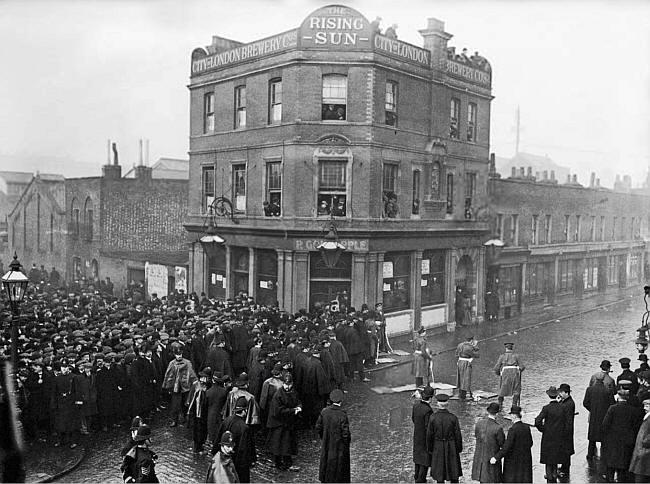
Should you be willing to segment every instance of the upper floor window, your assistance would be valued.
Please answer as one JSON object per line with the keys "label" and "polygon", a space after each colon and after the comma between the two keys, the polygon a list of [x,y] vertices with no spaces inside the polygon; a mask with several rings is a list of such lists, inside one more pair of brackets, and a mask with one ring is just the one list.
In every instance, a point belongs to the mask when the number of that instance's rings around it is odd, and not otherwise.
{"label": "upper floor window", "polygon": [[264,203],[264,212],[265,216],[280,216],[281,214],[282,177],[282,166],[281,162],[271,162],[266,164],[266,199]]}
{"label": "upper floor window", "polygon": [[421,197],[420,196],[420,184],[421,174],[420,170],[414,170],[413,172],[412,203],[412,214],[419,214],[420,212]]}
{"label": "upper floor window", "polygon": [[382,189],[384,210],[383,215],[384,217],[393,218],[397,217],[398,213],[397,193],[396,192],[398,172],[398,165],[386,163],[383,166]]}
{"label": "upper floor window", "polygon": [[347,161],[319,161],[319,178],[317,215],[321,216],[325,215],[340,216],[346,216],[347,200],[346,201],[347,185]]}
{"label": "upper floor window", "polygon": [[346,76],[340,75],[328,75],[323,76],[322,93],[322,120],[346,120],[347,100],[347,80]]}
{"label": "upper floor window", "polygon": [[275,79],[270,82],[269,87],[269,124],[277,124],[281,123],[282,117],[282,79]]}
{"label": "upper floor window", "polygon": [[477,174],[472,172],[465,172],[465,213],[464,215],[466,219],[473,219],[473,200],[475,195]]}
{"label": "upper floor window", "polygon": [[601,216],[600,219],[600,232],[599,239],[600,241],[604,241],[605,239],[605,216]]}
{"label": "upper floor window", "polygon": [[596,216],[591,216],[590,223],[589,240],[591,241],[595,241],[596,220]]}
{"label": "upper floor window", "polygon": [[571,240],[570,221],[570,215],[565,215],[565,228],[564,232],[565,238],[565,242],[570,242]]}
{"label": "upper floor window", "polygon": [[203,133],[210,133],[214,131],[215,123],[215,113],[214,109],[215,105],[214,93],[206,93],[204,97],[204,112]]}
{"label": "upper floor window", "polygon": [[41,198],[40,194],[37,194],[37,204],[36,227],[36,235],[37,239],[36,246],[38,251],[40,251],[41,243]]}
{"label": "upper floor window", "polygon": [[201,201],[202,203],[201,208],[203,213],[207,212],[208,208],[214,200],[215,196],[215,170],[214,166],[204,166],[202,169],[202,197]]}
{"label": "upper floor window", "polygon": [[617,217],[613,217],[612,221],[611,240],[616,240],[616,233]]}
{"label": "upper floor window", "polygon": [[93,206],[92,201],[89,196],[86,200],[84,208],[84,238],[88,241],[92,241],[93,237]]}
{"label": "upper floor window", "polygon": [[497,238],[501,239],[503,236],[503,230],[504,218],[502,213],[498,213],[497,216],[496,221],[495,234]]}
{"label": "upper floor window", "polygon": [[246,128],[246,86],[239,86],[235,88],[235,129],[240,128]]}
{"label": "upper floor window", "polygon": [[454,195],[454,177],[452,173],[448,173],[446,178],[446,182],[447,208],[446,210],[448,214],[453,213]]}
{"label": "upper floor window", "polygon": [[459,126],[460,118],[460,108],[461,104],[459,99],[452,97],[450,105],[450,138],[455,139],[460,139],[460,124]]}
{"label": "upper floor window", "polygon": [[473,103],[469,103],[468,106],[467,132],[467,142],[476,142],[477,117],[477,105]]}
{"label": "upper floor window", "polygon": [[546,216],[545,231],[544,242],[548,244],[552,243],[552,215],[548,214]]}
{"label": "upper floor window", "polygon": [[246,211],[246,164],[238,164],[232,166],[233,181],[232,183],[234,199],[234,209],[238,211]]}
{"label": "upper floor window", "polygon": [[441,172],[440,165],[437,161],[432,164],[431,179],[431,198],[434,200],[440,200],[440,182]]}
{"label": "upper floor window", "polygon": [[510,233],[510,237],[513,246],[517,246],[519,241],[519,214],[512,214],[511,217]]}
{"label": "upper floor window", "polygon": [[621,221],[621,225],[620,230],[619,240],[624,240],[625,238],[626,232],[626,225],[627,221],[626,217],[622,217]]}
{"label": "upper floor window", "polygon": [[71,224],[70,232],[74,238],[79,238],[79,209],[77,206],[77,200],[73,199],[71,206],[71,215],[70,226]]}
{"label": "upper floor window", "polygon": [[575,242],[579,242],[580,241],[581,223],[581,217],[580,215],[576,215],[576,223],[574,236],[574,240]]}
{"label": "upper floor window", "polygon": [[50,215],[50,225],[49,238],[49,242],[50,252],[54,252],[54,215],[52,212]]}
{"label": "upper floor window", "polygon": [[388,81],[387,80],[385,88],[385,124],[391,126],[397,126],[397,91],[398,85],[396,82]]}
{"label": "upper floor window", "polygon": [[537,215],[532,215],[531,237],[531,242],[534,246],[535,245],[539,243],[538,236],[538,228],[539,216]]}

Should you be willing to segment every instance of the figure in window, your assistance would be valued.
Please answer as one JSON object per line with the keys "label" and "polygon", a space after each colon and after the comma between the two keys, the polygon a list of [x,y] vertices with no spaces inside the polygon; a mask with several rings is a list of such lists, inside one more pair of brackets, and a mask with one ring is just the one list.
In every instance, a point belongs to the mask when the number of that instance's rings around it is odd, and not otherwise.
{"label": "figure in window", "polygon": [[335,105],[333,104],[329,104],[324,108],[322,118],[324,120],[339,120],[339,114]]}
{"label": "figure in window", "polygon": [[420,200],[417,198],[413,200],[412,213],[416,215],[419,214],[420,208]]}
{"label": "figure in window", "polygon": [[398,214],[398,209],[397,196],[394,192],[390,191],[384,193],[383,197],[384,205],[384,216],[388,218],[396,218]]}
{"label": "figure in window", "polygon": [[334,198],[332,211],[332,215],[335,216],[342,217],[346,216],[345,198]]}
{"label": "figure in window", "polygon": [[465,209],[464,213],[465,219],[469,220],[473,218],[473,212],[471,204],[472,202],[471,198],[466,198],[465,203]]}
{"label": "figure in window", "polygon": [[321,200],[318,206],[317,214],[320,216],[323,215],[329,215],[330,213],[330,207],[327,201],[323,199],[324,200]]}

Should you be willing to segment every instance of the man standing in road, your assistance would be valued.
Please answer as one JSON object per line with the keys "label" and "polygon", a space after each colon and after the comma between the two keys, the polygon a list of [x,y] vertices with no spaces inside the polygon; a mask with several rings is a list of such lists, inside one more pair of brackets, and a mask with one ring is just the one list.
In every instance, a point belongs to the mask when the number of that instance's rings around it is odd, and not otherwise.
{"label": "man standing in road", "polygon": [[558,478],[568,478],[570,474],[570,465],[571,455],[575,454],[574,443],[574,430],[575,408],[575,403],[570,394],[571,389],[569,385],[563,382],[558,389],[561,407],[563,408],[566,414],[566,424],[564,438],[565,452],[565,461],[560,463],[560,467],[558,473]]}
{"label": "man standing in road", "polygon": [[635,395],[638,390],[638,381],[635,373],[630,369],[630,365],[631,361],[629,358],[625,357],[618,360],[623,372],[618,376],[616,381],[618,385],[623,381],[628,381],[632,382],[631,389],[631,395]]}
{"label": "man standing in road", "polygon": [[642,401],[645,413],[642,423],[637,435],[635,445],[630,464],[629,471],[634,473],[635,482],[642,482],[646,483],[650,482],[650,418],[650,397]]}
{"label": "man standing in road", "polygon": [[583,405],[589,412],[588,441],[589,441],[587,455],[587,459],[593,459],[597,457],[597,442],[603,442],[602,421],[609,407],[615,403],[613,395],[609,389],[604,386],[604,379],[606,373],[601,372],[595,375],[596,379],[593,385],[587,388],[583,401]]}
{"label": "man standing in road", "polygon": [[329,398],[332,404],[321,411],[315,426],[322,442],[319,471],[319,480],[324,483],[334,482],[345,483],[350,483],[350,448],[351,436],[346,412],[341,407],[344,392],[335,388],[330,394]]}
{"label": "man standing in road", "polygon": [[611,371],[611,362],[608,360],[603,360],[600,365],[601,370],[591,376],[589,386],[593,386],[600,375],[603,382],[604,387],[613,394],[615,393],[616,389],[616,382],[608,375]]}
{"label": "man standing in road", "polygon": [[510,412],[514,422],[508,432],[506,440],[502,448],[495,456],[490,459],[490,464],[496,464],[503,458],[503,482],[508,483],[533,483],[532,466],[532,458],[531,449],[533,444],[530,427],[522,422],[522,409],[518,406],[512,406]]}
{"label": "man standing in road", "polygon": [[234,408],[234,414],[226,418],[222,423],[213,442],[212,449],[213,456],[220,450],[220,444],[223,434],[228,431],[232,433],[234,445],[234,453],[233,462],[240,482],[245,483],[250,482],[250,468],[253,463],[257,461],[254,437],[252,429],[245,422],[248,407],[248,403],[245,397],[239,397]]}
{"label": "man standing in road", "polygon": [[459,390],[459,396],[461,400],[464,400],[468,393],[471,399],[472,397],[471,383],[472,377],[472,363],[475,358],[478,358],[478,347],[473,335],[466,337],[466,341],[462,342],[457,346],[456,355],[458,359],[457,366],[457,386]]}
{"label": "man standing in road", "polygon": [[495,460],[491,459],[500,452],[505,442],[505,435],[503,429],[496,421],[496,416],[500,409],[500,405],[493,402],[488,405],[487,410],[488,415],[476,423],[475,429],[476,445],[472,468],[472,479],[477,480],[482,483],[497,483],[502,482],[502,472],[500,460]]}
{"label": "man standing in road", "polygon": [[498,396],[498,403],[501,410],[505,396],[512,396],[512,405],[519,406],[520,402],[521,386],[521,374],[525,368],[519,355],[513,351],[514,347],[514,343],[508,342],[504,344],[505,348],[505,353],[500,356],[494,368],[495,374],[500,377],[500,382]]}
{"label": "man standing in road", "polygon": [[412,420],[414,425],[413,442],[413,460],[415,467],[414,479],[416,483],[422,483],[426,482],[427,471],[431,462],[431,457],[427,450],[427,429],[430,417],[433,412],[430,403],[434,391],[428,384],[421,392],[421,399],[414,404],[412,411]]}
{"label": "man standing in road", "polygon": [[552,385],[546,392],[551,400],[548,404],[543,407],[540,413],[535,419],[535,426],[542,434],[540,458],[540,463],[545,464],[545,476],[548,482],[553,483],[557,482],[558,476],[557,465],[566,461],[564,446],[564,437],[566,433],[567,421],[566,412],[558,400],[558,389]]}
{"label": "man standing in road", "polygon": [[459,482],[459,477],[463,475],[460,460],[460,454],[462,450],[462,438],[458,418],[447,410],[449,395],[439,393],[436,397],[439,409],[430,416],[426,438],[427,448],[431,456],[431,477],[438,482],[443,482],[447,479],[451,482]]}

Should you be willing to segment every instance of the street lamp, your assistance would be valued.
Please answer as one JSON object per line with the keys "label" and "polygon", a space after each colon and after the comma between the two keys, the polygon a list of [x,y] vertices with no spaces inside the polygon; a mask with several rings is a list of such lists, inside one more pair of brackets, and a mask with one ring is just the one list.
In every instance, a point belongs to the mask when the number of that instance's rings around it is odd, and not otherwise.
{"label": "street lamp", "polygon": [[8,296],[13,315],[12,320],[12,362],[14,369],[14,375],[17,371],[17,363],[18,317],[20,313],[20,306],[24,298],[28,282],[28,278],[21,270],[21,265],[17,258],[16,252],[10,265],[10,269],[2,278],[2,284]]}
{"label": "street lamp", "polygon": [[214,257],[216,253],[218,245],[222,245],[225,241],[222,237],[218,235],[216,226],[213,219],[212,208],[210,208],[210,212],[207,221],[207,226],[204,231],[204,234],[198,239],[208,257]]}
{"label": "street lamp", "polygon": [[649,343],[648,336],[650,329],[648,325],[650,316],[650,310],[648,307],[648,303],[647,298],[650,293],[650,286],[644,286],[644,301],[646,309],[642,317],[642,325],[636,331],[637,340],[636,338],[635,343],[636,348],[640,354],[644,353],[648,347]]}
{"label": "street lamp", "polygon": [[339,242],[338,234],[333,220],[330,224],[328,233],[324,237],[322,242],[316,247],[319,251],[326,267],[330,269],[335,267],[346,248],[344,245]]}

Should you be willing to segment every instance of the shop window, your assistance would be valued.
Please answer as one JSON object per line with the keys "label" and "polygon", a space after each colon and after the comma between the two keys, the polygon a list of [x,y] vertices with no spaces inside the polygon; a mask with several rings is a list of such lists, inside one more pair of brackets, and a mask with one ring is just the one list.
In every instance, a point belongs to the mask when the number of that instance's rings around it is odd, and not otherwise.
{"label": "shop window", "polygon": [[383,216],[389,218],[396,218],[399,214],[397,195],[396,191],[398,172],[398,165],[385,163],[383,166],[382,188],[383,198]]}
{"label": "shop window", "polygon": [[232,166],[232,173],[233,179],[232,183],[234,199],[234,207],[236,211],[243,212],[246,210],[246,164],[238,164]]}
{"label": "shop window", "polygon": [[450,139],[460,139],[460,111],[461,105],[460,100],[456,98],[452,98],[450,105]]}
{"label": "shop window", "polygon": [[383,307],[386,312],[402,310],[410,308],[410,254],[406,253],[389,253],[385,253],[383,265]]}
{"label": "shop window", "polygon": [[568,293],[573,292],[574,288],[575,261],[571,259],[572,260],[560,260],[558,263],[558,288],[557,286],[558,293]]}
{"label": "shop window", "polygon": [[527,265],[526,290],[526,297],[529,299],[533,299],[542,298],[546,296],[548,285],[548,278],[550,275],[550,264],[542,263],[532,263]]}
{"label": "shop window", "polygon": [[223,245],[211,243],[212,244],[205,244],[210,246],[207,252],[208,260],[208,273],[207,277],[208,297],[223,300],[226,300],[227,275],[226,270],[226,250]]}
{"label": "shop window", "polygon": [[468,106],[467,132],[467,142],[476,142],[477,124],[477,105],[473,103],[469,103]]}
{"label": "shop window", "polygon": [[517,305],[518,303],[518,297],[520,282],[520,273],[521,271],[519,266],[513,266],[509,267],[502,267],[499,272],[498,295],[502,307]]}
{"label": "shop window", "polygon": [[421,202],[420,193],[420,184],[421,174],[420,170],[413,170],[413,177],[412,184],[413,182],[412,193],[412,214],[416,215],[420,213],[420,206]]}
{"label": "shop window", "polygon": [[448,214],[452,214],[454,207],[454,178],[453,174],[447,174],[446,181],[446,186],[447,206],[446,210]]}
{"label": "shop window", "polygon": [[586,258],[584,261],[584,269],[583,276],[584,290],[588,291],[597,289],[598,285],[598,258]]}
{"label": "shop window", "polygon": [[202,169],[202,212],[205,213],[208,211],[208,207],[211,205],[215,198],[215,171],[214,166],[204,166]]}
{"label": "shop window", "polygon": [[215,110],[214,112],[215,105],[214,92],[204,94],[204,112],[203,129],[203,133],[205,134],[214,132],[215,124]]}
{"label": "shop window", "polygon": [[420,289],[421,287],[421,304],[424,306],[445,303],[445,251],[424,251],[422,261]]}
{"label": "shop window", "polygon": [[611,255],[608,260],[608,283],[611,285],[617,285],[619,282],[619,256],[615,255]]}
{"label": "shop window", "polygon": [[320,253],[316,252],[310,252],[309,265],[310,278],[309,291],[309,304],[310,308],[323,307],[330,305],[334,307],[338,306],[340,312],[345,312],[350,305],[352,262],[352,255],[349,253],[343,253],[334,267],[327,267],[323,261]]}
{"label": "shop window", "polygon": [[347,120],[347,80],[346,76],[340,75],[325,75],[322,81],[322,120]]}
{"label": "shop window", "polygon": [[431,198],[434,200],[440,200],[440,190],[441,170],[440,165],[437,161],[432,164],[431,179]]}
{"label": "shop window", "polygon": [[387,125],[397,127],[397,93],[398,85],[396,82],[388,81],[387,80],[385,88],[385,124]]}
{"label": "shop window", "polygon": [[81,258],[77,257],[73,257],[73,272],[72,270],[73,276],[75,281],[79,281],[83,276],[83,270]]}
{"label": "shop window", "polygon": [[248,295],[249,289],[249,249],[246,247],[231,247],[231,279],[233,286],[233,292],[235,296]]}
{"label": "shop window", "polygon": [[347,161],[319,161],[319,183],[317,215],[322,216],[329,215],[342,217],[346,216],[347,202],[346,198],[347,182]]}
{"label": "shop window", "polygon": [[281,214],[282,177],[282,166],[281,162],[271,162],[266,164],[266,199],[264,203],[264,212],[265,216],[280,216]]}
{"label": "shop window", "polygon": [[246,127],[246,86],[239,86],[235,88],[235,129],[240,129]]}
{"label": "shop window", "polygon": [[256,303],[272,307],[276,305],[277,301],[277,276],[278,272],[277,257],[277,252],[274,250],[256,249],[256,298]]}
{"label": "shop window", "polygon": [[282,79],[274,79],[269,84],[269,124],[280,124],[282,120]]}
{"label": "shop window", "polygon": [[629,281],[634,282],[639,280],[641,275],[641,265],[640,267],[641,256],[638,254],[631,254],[630,259],[630,266]]}

